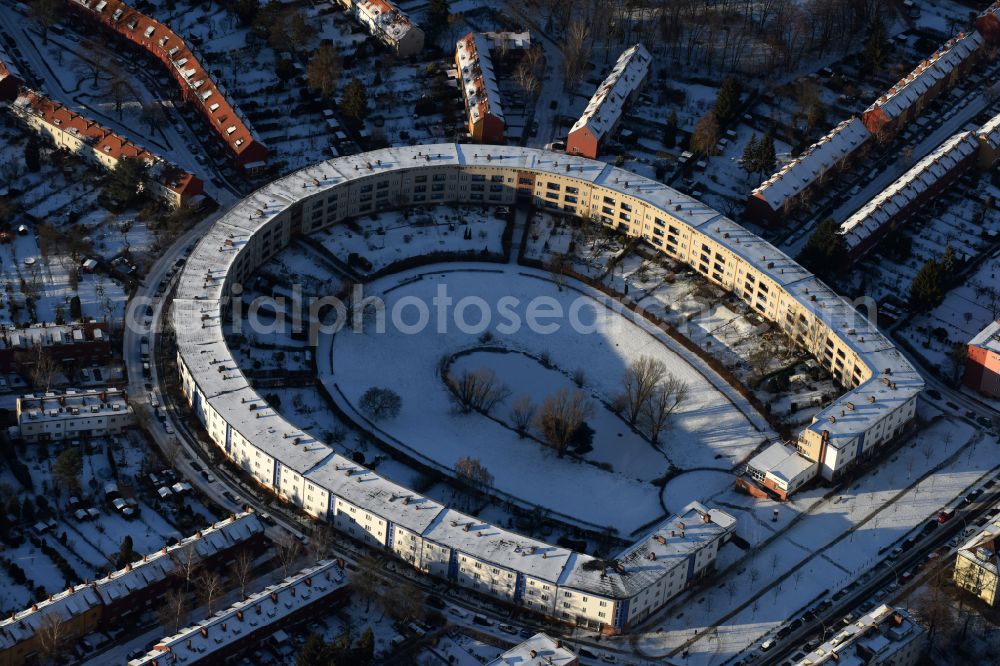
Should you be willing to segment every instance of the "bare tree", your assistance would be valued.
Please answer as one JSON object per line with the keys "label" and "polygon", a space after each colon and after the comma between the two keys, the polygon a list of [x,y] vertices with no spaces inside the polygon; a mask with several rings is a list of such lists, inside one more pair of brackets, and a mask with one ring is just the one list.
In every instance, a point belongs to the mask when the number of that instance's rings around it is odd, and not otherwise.
{"label": "bare tree", "polygon": [[386,418],[394,418],[399,412],[401,408],[401,397],[392,389],[372,386],[362,396],[359,405],[362,411],[373,420],[380,420]]}
{"label": "bare tree", "polygon": [[199,597],[206,606],[207,614],[209,618],[213,613],[213,603],[224,590],[220,576],[215,571],[208,571],[199,576],[197,581]]}
{"label": "bare tree", "polygon": [[425,611],[426,595],[411,581],[405,580],[388,588],[382,599],[383,606],[388,614],[397,621],[404,624],[413,620],[422,621]]}
{"label": "bare tree", "polygon": [[175,566],[174,570],[179,578],[185,581],[183,593],[186,595],[190,592],[190,587],[197,574],[201,561],[193,543],[191,543],[180,549],[175,550],[170,556]]}
{"label": "bare tree", "polygon": [[578,389],[572,392],[562,389],[546,399],[539,410],[535,418],[535,423],[547,444],[556,450],[561,458],[564,454],[567,446],[585,419],[593,413],[593,404],[584,392]]}
{"label": "bare tree", "polygon": [[625,408],[626,418],[630,424],[635,425],[645,405],[657,387],[667,374],[666,365],[661,361],[649,356],[642,356],[630,364],[623,376],[622,382],[624,391],[623,395]]}
{"label": "bare tree", "polygon": [[293,565],[301,553],[302,545],[294,536],[287,532],[282,532],[280,536],[275,540],[276,553],[282,569],[283,576],[287,578],[292,571]]}
{"label": "bare tree", "polygon": [[478,487],[485,489],[493,485],[494,477],[482,463],[479,459],[468,457],[460,457],[455,464],[455,471],[458,476],[467,479]]}
{"label": "bare tree", "polygon": [[324,42],[317,49],[308,63],[307,72],[307,79],[309,87],[326,99],[332,98],[343,69],[343,62],[331,44]]}
{"label": "bare tree", "polygon": [[643,406],[642,415],[643,424],[651,441],[656,443],[669,418],[687,398],[689,392],[689,388],[687,383],[667,372],[666,377],[656,387]]}
{"label": "bare tree", "polygon": [[40,654],[52,662],[58,662],[66,646],[67,632],[62,613],[55,612],[44,615],[35,632],[38,641]]}
{"label": "bare tree", "polygon": [[246,589],[251,577],[253,568],[253,557],[249,549],[241,548],[235,555],[230,565],[230,573],[233,580],[239,585],[241,597],[241,600],[246,599]]}
{"label": "bare tree", "polygon": [[334,544],[336,539],[334,531],[330,524],[325,522],[319,524],[314,527],[309,541],[309,554],[318,561],[328,557]]}
{"label": "bare tree", "polygon": [[592,42],[589,28],[586,20],[582,17],[577,17],[572,20],[565,33],[563,47],[563,63],[564,83],[567,90],[572,90],[580,81],[585,70],[585,65],[590,55]]}
{"label": "bare tree", "polygon": [[351,586],[353,590],[363,597],[366,601],[366,614],[370,608],[370,604],[373,599],[377,597],[380,586],[379,567],[379,562],[373,557],[369,555],[365,555],[360,558],[357,563],[357,569],[351,578]]}
{"label": "bare tree", "polygon": [[189,608],[188,596],[182,590],[176,588],[168,590],[161,602],[157,607],[157,617],[160,624],[171,634],[175,634],[179,631],[180,627],[186,618]]}
{"label": "bare tree", "polygon": [[474,371],[464,370],[458,376],[448,373],[447,382],[462,412],[467,413],[474,411],[489,413],[495,406],[509,397],[511,391],[497,379],[496,373],[492,369],[482,368]]}
{"label": "bare tree", "polygon": [[522,395],[515,399],[511,407],[510,414],[510,418],[516,430],[521,438],[525,436],[530,425],[535,415],[536,407],[529,395]]}

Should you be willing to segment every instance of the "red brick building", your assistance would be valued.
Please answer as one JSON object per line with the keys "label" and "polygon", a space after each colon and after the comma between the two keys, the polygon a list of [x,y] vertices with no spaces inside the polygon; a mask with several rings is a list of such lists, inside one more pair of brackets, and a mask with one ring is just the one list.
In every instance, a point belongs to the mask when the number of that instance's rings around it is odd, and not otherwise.
{"label": "red brick building", "polygon": [[455,60],[466,109],[468,132],[475,142],[487,144],[503,144],[505,140],[505,123],[503,110],[500,101],[500,94],[490,52],[491,42],[484,34],[471,32],[457,42]]}
{"label": "red brick building", "polygon": [[862,115],[862,120],[872,134],[881,139],[891,137],[905,124],[919,115],[928,102],[952,87],[972,69],[980,56],[983,39],[978,31],[961,33],[950,40],[880,97]]}
{"label": "red brick building", "polygon": [[0,48],[0,101],[13,101],[18,95],[20,88],[23,84],[23,80],[13,63],[4,51]]}
{"label": "red brick building", "polygon": [[1000,45],[1000,2],[994,2],[976,18],[976,29],[981,33],[987,44],[993,46]]}
{"label": "red brick building", "polygon": [[104,363],[112,357],[114,349],[107,324],[99,322],[91,322],[69,326],[34,326],[22,329],[0,329],[0,372],[13,372],[24,363],[30,365],[32,353],[39,347],[46,350],[52,359],[60,363],[79,363],[86,366],[96,363]]}
{"label": "red brick building", "polygon": [[567,137],[566,153],[596,159],[603,144],[615,131],[625,108],[637,95],[648,75],[652,58],[642,44],[636,44],[622,53],[609,74],[592,96],[582,115],[573,126]]}
{"label": "red brick building", "polygon": [[989,325],[968,343],[964,384],[993,398],[1000,398],[1000,319]]}
{"label": "red brick building", "polygon": [[199,110],[212,129],[215,136],[226,146],[235,164],[251,170],[263,167],[268,155],[267,148],[255,138],[250,124],[217,86],[183,39],[166,26],[118,0],[67,0],[69,6],[82,16],[127,39],[159,60],[179,85],[182,98]]}

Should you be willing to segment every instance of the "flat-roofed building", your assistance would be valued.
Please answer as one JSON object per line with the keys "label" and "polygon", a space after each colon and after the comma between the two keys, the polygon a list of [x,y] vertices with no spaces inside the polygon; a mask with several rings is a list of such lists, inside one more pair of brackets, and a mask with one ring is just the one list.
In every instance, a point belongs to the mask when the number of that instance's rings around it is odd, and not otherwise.
{"label": "flat-roofed building", "polygon": [[68,389],[62,392],[51,391],[41,394],[30,394],[17,398],[16,408],[19,436],[27,442],[54,441],[93,436],[102,436],[119,433],[134,422],[134,415],[124,392],[116,388],[82,390]]}
{"label": "flat-roofed building", "polygon": [[994,606],[997,600],[998,573],[1000,538],[1000,520],[995,520],[970,538],[958,550],[953,575],[954,580],[957,586],[973,594],[989,605]]}
{"label": "flat-roofed building", "polygon": [[913,620],[905,610],[898,610],[883,604],[835,633],[832,637],[797,662],[795,666],[820,666],[824,664],[842,666],[913,666],[924,658],[927,645],[927,631]]}
{"label": "flat-roofed building", "polygon": [[335,0],[378,40],[389,47],[401,58],[419,54],[424,47],[424,32],[404,13],[393,3],[386,0]]}
{"label": "flat-roofed building", "polygon": [[818,465],[816,461],[806,458],[793,448],[780,443],[774,443],[754,457],[746,464],[744,472],[737,480],[737,487],[755,496],[765,498],[770,492],[779,499],[783,500],[814,478],[818,472]]}
{"label": "flat-roofed building", "polygon": [[58,148],[64,149],[111,170],[124,158],[133,158],[143,162],[147,170],[144,184],[154,196],[168,205],[176,207],[189,203],[204,191],[202,181],[96,122],[34,91],[24,91],[13,103],[10,109],[25,125],[48,139]]}
{"label": "flat-roofed building", "polygon": [[964,384],[993,398],[1000,398],[1000,320],[996,320],[987,326],[968,343],[964,379]]}
{"label": "flat-roofed building", "polygon": [[572,127],[567,138],[566,153],[592,158],[597,157],[604,142],[613,134],[619,123],[626,106],[632,102],[648,76],[652,57],[641,43],[633,46],[622,53],[608,75],[595,92],[581,116]]}
{"label": "flat-roofed building", "polygon": [[62,363],[78,363],[88,366],[95,363],[104,363],[112,357],[114,350],[108,324],[101,322],[84,322],[84,323],[65,325],[35,325],[24,328],[0,328],[0,370],[11,372],[23,367],[33,366],[38,349],[44,349],[52,360]]}
{"label": "flat-roofed building", "polygon": [[508,650],[492,661],[488,662],[487,666],[578,666],[579,660],[573,652],[563,645],[561,640],[553,638],[544,633],[538,633],[523,642]]}

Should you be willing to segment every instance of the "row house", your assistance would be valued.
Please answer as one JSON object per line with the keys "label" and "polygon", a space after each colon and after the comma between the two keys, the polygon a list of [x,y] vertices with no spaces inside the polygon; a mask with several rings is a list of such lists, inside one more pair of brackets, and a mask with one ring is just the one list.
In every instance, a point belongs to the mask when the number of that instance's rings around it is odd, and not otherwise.
{"label": "row house", "polygon": [[134,158],[142,161],[147,169],[144,185],[154,197],[173,208],[189,203],[203,192],[203,183],[197,177],[178,168],[92,120],[34,91],[23,91],[11,106],[11,111],[30,129],[47,138],[55,146],[112,170],[122,158]]}
{"label": "row house", "polygon": [[1000,398],[1000,319],[990,323],[968,343],[965,370],[963,382],[967,386],[992,398]]}
{"label": "row house", "polygon": [[178,85],[181,98],[195,107],[211,128],[213,136],[223,144],[235,164],[249,171],[254,171],[264,168],[269,151],[258,139],[249,121],[228,97],[226,91],[216,83],[188,44],[167,25],[118,0],[66,0],[70,8],[83,18],[131,42],[161,63]]}
{"label": "row house", "polygon": [[33,365],[38,350],[44,350],[50,358],[59,363],[84,365],[103,364],[112,358],[114,350],[108,325],[102,322],[85,322],[71,325],[35,325],[24,328],[0,328],[0,371],[13,372],[23,367]]}
{"label": "row house", "polygon": [[603,145],[614,133],[619,124],[626,107],[634,101],[648,76],[652,60],[651,56],[642,44],[636,44],[621,54],[609,74],[594,93],[580,118],[573,125],[567,137],[566,153],[596,159]]}

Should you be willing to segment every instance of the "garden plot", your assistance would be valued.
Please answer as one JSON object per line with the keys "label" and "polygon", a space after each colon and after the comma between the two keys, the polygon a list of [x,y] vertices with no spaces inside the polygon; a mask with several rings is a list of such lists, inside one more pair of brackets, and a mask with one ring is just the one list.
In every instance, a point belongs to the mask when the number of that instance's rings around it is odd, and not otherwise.
{"label": "garden plot", "polygon": [[497,257],[503,254],[502,238],[506,223],[488,208],[438,206],[425,209],[407,209],[382,213],[373,217],[358,218],[355,225],[338,225],[314,236],[327,250],[342,261],[349,261],[353,254],[372,262],[371,271],[378,271],[400,260],[437,253],[486,253]]}
{"label": "garden plot", "polygon": [[608,270],[611,262],[622,254],[629,241],[602,225],[583,223],[576,219],[536,211],[530,220],[524,254],[525,258],[539,261],[552,266],[568,263],[569,268],[583,275],[595,278],[603,276]]}
{"label": "garden plot", "polygon": [[[644,322],[630,322],[587,295],[525,274],[524,269],[469,266],[466,270],[454,271],[451,265],[438,273],[411,271],[369,285],[369,293],[383,293],[390,313],[402,299],[418,299],[429,305],[441,286],[457,304],[467,297],[480,297],[493,308],[502,296],[517,298],[521,317],[534,297],[567,313],[578,298],[577,312],[593,333],[576,333],[565,319],[557,332],[538,332],[525,325],[512,332],[495,319],[485,327],[466,333],[448,322],[438,329],[435,322],[420,334],[403,332],[412,319],[403,320],[404,327],[387,326],[385,334],[341,332],[332,339],[322,338],[317,353],[320,375],[332,394],[356,406],[361,394],[372,385],[385,385],[402,396],[402,412],[395,418],[377,423],[377,427],[401,445],[446,471],[462,456],[478,457],[494,476],[496,489],[530,503],[546,507],[584,523],[614,526],[625,534],[662,515],[657,489],[615,469],[608,471],[563,457],[531,440],[521,439],[509,429],[479,414],[458,415],[437,371],[442,355],[485,345],[479,336],[489,329],[491,346],[497,344],[538,357],[548,354],[550,365],[569,374],[585,360],[586,389],[607,399],[619,393],[622,374],[632,360],[646,354],[662,359],[671,372],[689,384],[689,398],[674,415],[665,438],[671,460],[681,468],[703,466],[729,470],[765,438],[705,378],[665,346]],[[535,378],[521,379],[511,389],[516,396]],[[509,409],[506,405],[496,408],[497,416]]]}

